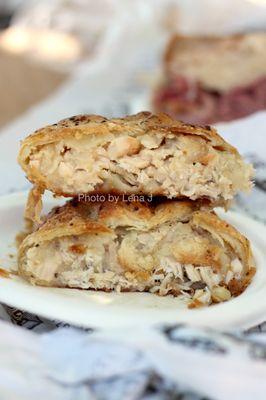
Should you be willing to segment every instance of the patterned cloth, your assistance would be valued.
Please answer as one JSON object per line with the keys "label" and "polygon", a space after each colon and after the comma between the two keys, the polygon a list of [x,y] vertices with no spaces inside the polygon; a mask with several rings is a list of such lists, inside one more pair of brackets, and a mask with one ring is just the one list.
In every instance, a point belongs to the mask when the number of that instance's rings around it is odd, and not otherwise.
{"label": "patterned cloth", "polygon": [[71,400],[95,399],[108,400],[157,400],[161,399],[204,400],[211,399],[226,400],[234,398],[236,400],[265,399],[266,381],[266,334],[252,331],[244,333],[218,333],[211,330],[192,329],[182,325],[168,327],[162,326],[151,330],[139,328],[135,331],[126,329],[122,331],[112,330],[99,332],[71,328],[51,329],[59,324],[49,325],[45,322],[36,322],[36,318],[25,314],[22,321],[17,311],[8,308],[8,312],[15,321],[30,329],[42,325],[53,331],[39,335],[25,330],[19,330],[8,323],[0,322],[1,331],[0,352],[0,387],[1,399],[32,400],[38,396],[42,399]]}

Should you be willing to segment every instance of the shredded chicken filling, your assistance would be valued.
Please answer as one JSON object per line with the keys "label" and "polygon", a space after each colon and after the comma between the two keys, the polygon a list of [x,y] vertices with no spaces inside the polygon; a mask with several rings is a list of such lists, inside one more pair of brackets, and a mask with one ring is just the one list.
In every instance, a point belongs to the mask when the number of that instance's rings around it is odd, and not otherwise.
{"label": "shredded chicken filling", "polygon": [[[147,291],[161,295],[185,296],[189,301],[197,300],[198,303],[207,304],[228,300],[231,296],[228,284],[232,279],[242,281],[244,273],[244,269],[240,260],[225,246],[220,246],[216,240],[193,231],[189,224],[175,223],[170,225],[166,223],[148,232],[126,231],[120,231],[115,234],[95,234],[65,237],[42,243],[29,248],[24,255],[24,271],[31,276],[33,281],[37,279],[43,283],[56,286],[111,290]],[[219,261],[220,265],[208,265],[201,256],[200,252],[209,252],[216,249],[214,259]],[[193,251],[195,263],[185,261]],[[189,242],[188,237],[192,238]]]}
{"label": "shredded chicken filling", "polygon": [[49,188],[54,191],[68,194],[79,193],[88,193],[95,190],[104,191],[115,189],[120,192],[157,194],[162,192],[169,197],[184,196],[194,199],[202,196],[213,199],[231,199],[238,190],[249,190],[250,166],[245,165],[241,159],[237,159],[235,155],[209,146],[205,140],[199,137],[195,138],[190,135],[177,135],[170,134],[165,139],[160,133],[151,135],[144,135],[137,138],[129,136],[121,136],[105,139],[96,143],[89,136],[82,139],[68,139],[60,141],[56,144],[50,144],[40,147],[38,151],[31,154],[29,161],[30,166],[43,175],[49,184]]}

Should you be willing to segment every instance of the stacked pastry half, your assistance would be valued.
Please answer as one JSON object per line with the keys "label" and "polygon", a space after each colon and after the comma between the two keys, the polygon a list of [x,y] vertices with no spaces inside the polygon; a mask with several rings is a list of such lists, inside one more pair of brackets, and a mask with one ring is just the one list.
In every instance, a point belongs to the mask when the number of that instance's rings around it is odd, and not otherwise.
{"label": "stacked pastry half", "polygon": [[[252,167],[244,163],[237,150],[222,139],[213,128],[189,125],[174,120],[164,114],[153,115],[147,111],[115,120],[93,115],[76,116],[36,131],[22,142],[18,160],[33,185],[25,212],[29,231],[19,247],[19,274],[34,284],[111,291],[147,291],[161,295],[183,296],[192,307],[224,301],[241,293],[250,282],[255,270],[249,241],[234,228],[218,217],[213,209],[217,205],[227,207],[238,191],[247,191],[251,186]],[[41,216],[42,194],[45,190],[70,198],[65,205],[55,208],[46,216]]]}

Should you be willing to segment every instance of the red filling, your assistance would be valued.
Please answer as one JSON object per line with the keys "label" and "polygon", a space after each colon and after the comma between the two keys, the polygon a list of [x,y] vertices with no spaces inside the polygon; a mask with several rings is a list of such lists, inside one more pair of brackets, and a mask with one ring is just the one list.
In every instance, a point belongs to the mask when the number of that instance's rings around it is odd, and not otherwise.
{"label": "red filling", "polygon": [[153,100],[154,108],[158,111],[166,112],[173,117],[189,123],[210,124],[215,122],[228,121],[246,116],[260,110],[266,109],[266,77],[258,80],[249,85],[241,87],[237,87],[224,93],[203,89],[199,83],[188,81],[185,77],[177,76],[168,80],[156,93]]}

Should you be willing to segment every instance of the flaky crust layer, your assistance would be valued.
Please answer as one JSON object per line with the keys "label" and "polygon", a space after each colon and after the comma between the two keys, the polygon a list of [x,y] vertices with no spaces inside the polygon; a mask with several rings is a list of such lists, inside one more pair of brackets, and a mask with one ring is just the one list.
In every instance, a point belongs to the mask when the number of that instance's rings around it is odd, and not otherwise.
{"label": "flaky crust layer", "polygon": [[[193,212],[204,206],[201,202],[181,201],[168,201],[160,202],[157,206],[142,202],[129,201],[108,202],[109,201],[94,203],[82,202],[75,199],[62,206],[54,208],[44,219],[33,233],[27,237],[21,246],[19,252],[24,252],[27,247],[36,242],[40,242],[48,240],[52,240],[56,237],[85,234],[83,233],[111,233],[114,228],[126,226],[145,231],[171,220],[185,221],[189,220]],[[97,218],[92,216],[97,214]]]}
{"label": "flaky crust layer", "polygon": [[[108,235],[115,235],[119,229],[124,229],[123,237],[134,230],[140,233],[155,230],[164,224],[168,223],[171,231],[171,223],[176,222],[187,224],[204,238],[207,234],[214,240],[230,249],[233,255],[240,260],[243,266],[242,276],[244,280],[253,266],[253,259],[249,241],[233,227],[221,219],[214,213],[199,207],[199,203],[187,201],[169,201],[160,203],[156,205],[152,204],[136,202],[120,202],[116,204],[108,202],[100,203],[84,203],[73,201],[54,209],[36,231],[26,237],[19,248],[18,262],[19,266],[19,274],[27,279],[32,279],[25,269],[24,262],[25,255],[28,249],[38,246],[45,242],[50,242],[59,238],[77,236],[87,234]],[[217,258],[221,251],[215,246],[205,246],[199,244],[198,252],[195,252],[195,242],[191,248],[183,248],[179,256],[184,264],[193,264],[210,265],[218,269],[223,268]],[[124,269],[136,273],[144,273],[134,264],[134,260],[130,259],[130,248],[125,260]],[[33,282],[39,284],[48,284],[35,277]],[[189,236],[185,241],[189,243]]]}
{"label": "flaky crust layer", "polygon": [[[174,120],[166,114],[162,113],[156,114],[149,112],[141,112],[137,114],[120,118],[108,119],[98,115],[79,115],[64,119],[55,124],[47,126],[38,130],[29,136],[22,142],[18,158],[19,163],[26,173],[28,172],[27,158],[31,149],[38,146],[56,142],[68,136],[75,137],[78,139],[82,136],[91,135],[108,135],[108,133],[122,133],[126,131],[135,137],[148,133],[159,132],[163,134],[171,133],[175,135],[181,134],[186,135],[193,135],[201,137],[208,141],[212,146],[216,146],[222,149],[233,153],[238,154],[237,150],[229,144],[219,135],[215,129],[208,126],[198,126],[186,124],[180,121]],[[26,174],[30,180],[31,175]],[[32,177],[34,182],[34,178],[39,179],[36,177]]]}
{"label": "flaky crust layer", "polygon": [[24,140],[22,144],[21,152],[23,155],[23,148],[27,146],[36,146],[54,142],[66,136],[76,134],[79,138],[79,134],[84,135],[94,135],[105,134],[111,132],[124,132],[125,130],[136,136],[153,131],[165,133],[196,135],[200,136],[208,140],[212,145],[219,146],[226,150],[236,152],[235,148],[230,145],[219,135],[215,129],[208,126],[198,126],[186,124],[180,121],[174,120],[167,115],[162,113],[156,114],[144,111],[134,115],[110,119],[97,115],[79,115],[64,119],[55,124],[39,129]]}

